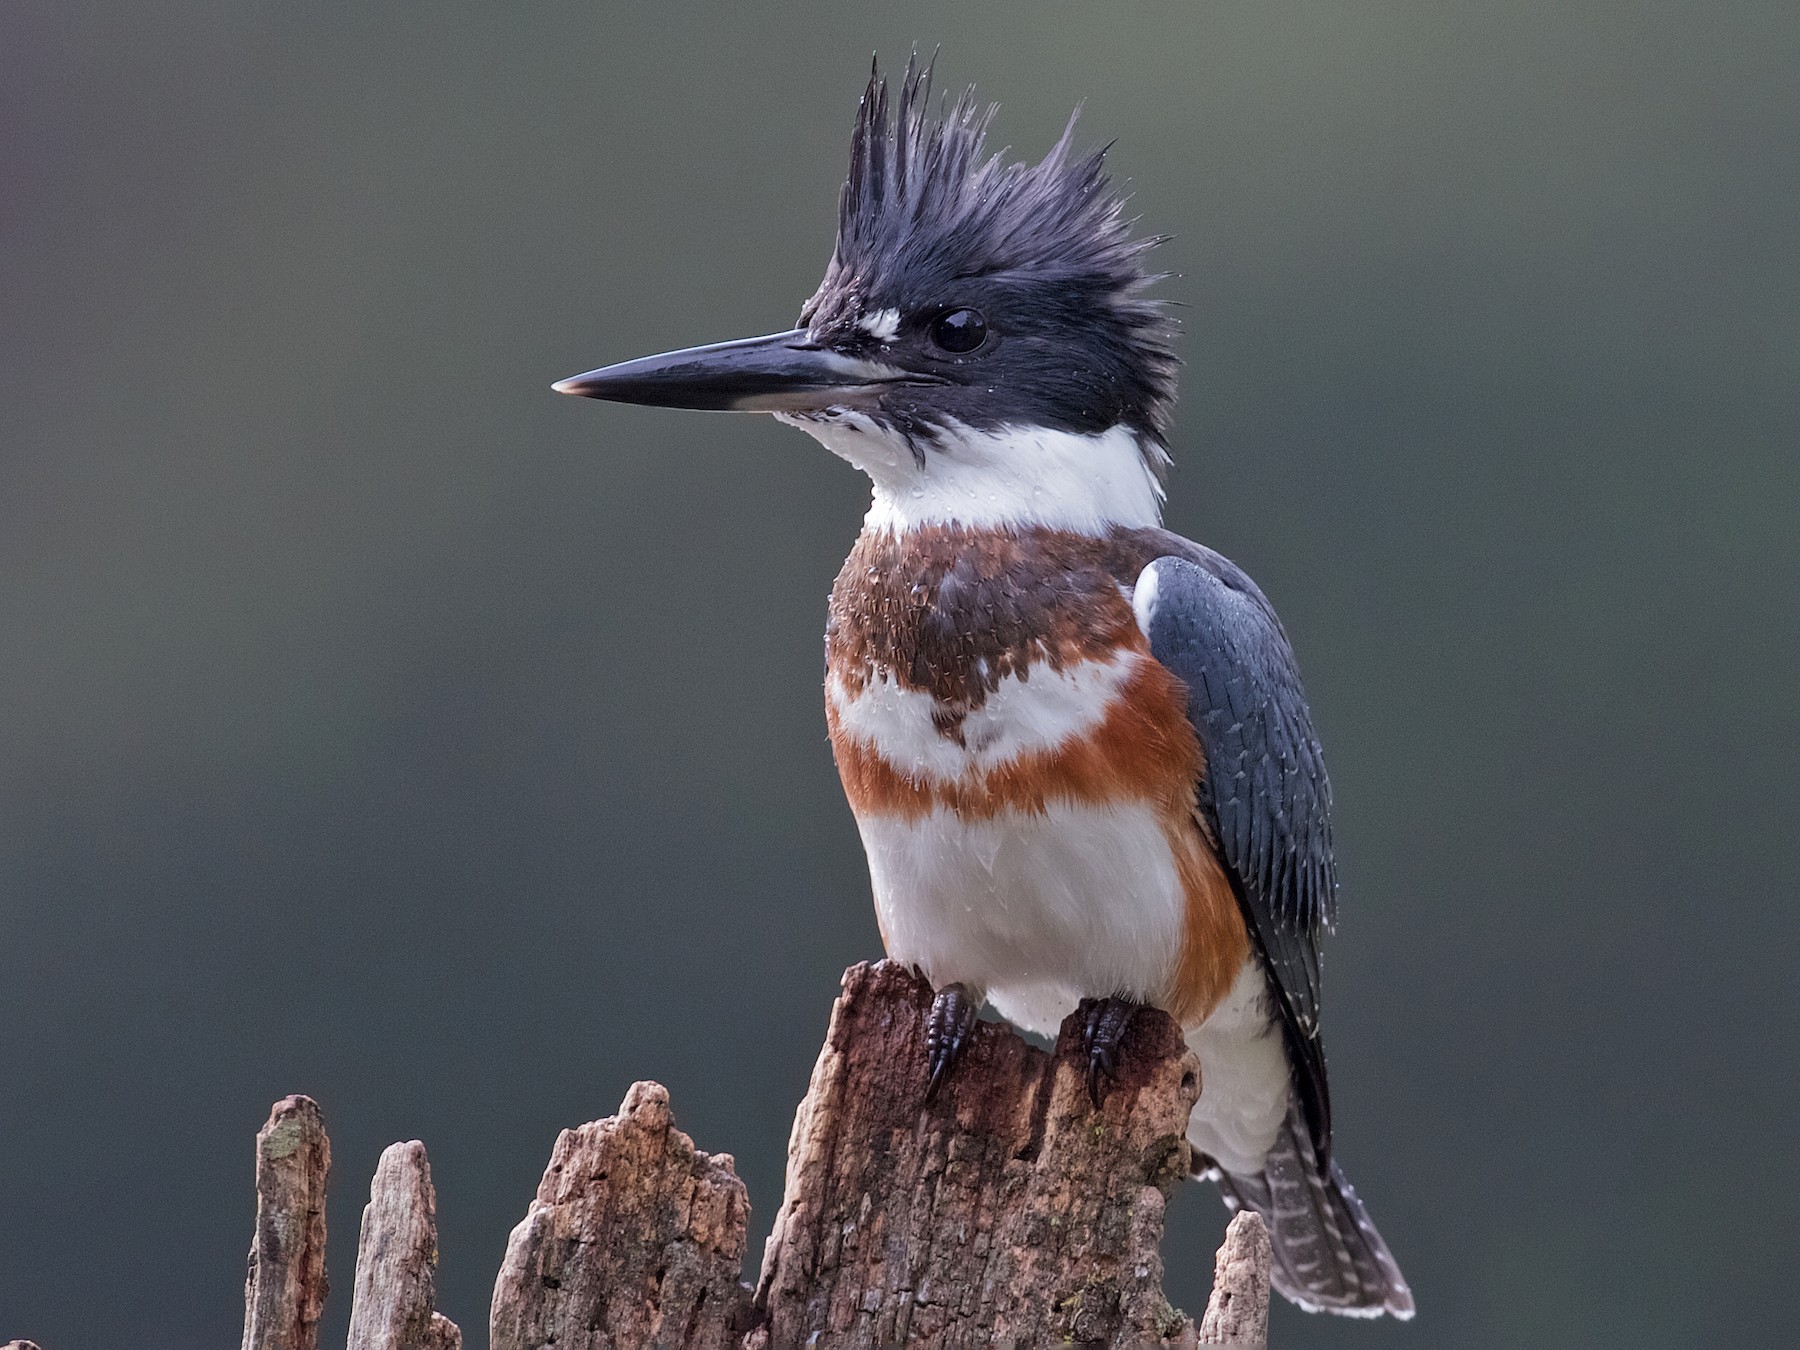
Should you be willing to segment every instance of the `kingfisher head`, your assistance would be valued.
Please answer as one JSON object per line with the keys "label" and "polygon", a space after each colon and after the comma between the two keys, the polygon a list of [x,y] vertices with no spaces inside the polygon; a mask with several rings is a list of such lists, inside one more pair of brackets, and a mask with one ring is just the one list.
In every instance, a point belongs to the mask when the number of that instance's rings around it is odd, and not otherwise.
{"label": "kingfisher head", "polygon": [[1171,322],[1146,289],[1154,281],[1144,257],[1160,238],[1135,238],[1104,169],[1104,150],[1076,154],[1073,117],[1056,145],[1037,164],[1011,163],[983,149],[994,107],[979,105],[970,91],[932,115],[930,70],[909,62],[895,98],[873,72],[857,115],[833,254],[823,280],[789,331],[631,360],[560,381],[558,391],[609,400],[671,407],[768,412],[807,431],[869,475],[875,488],[869,524],[901,529],[920,524],[1042,525],[1091,531],[1158,521],[1176,371]]}

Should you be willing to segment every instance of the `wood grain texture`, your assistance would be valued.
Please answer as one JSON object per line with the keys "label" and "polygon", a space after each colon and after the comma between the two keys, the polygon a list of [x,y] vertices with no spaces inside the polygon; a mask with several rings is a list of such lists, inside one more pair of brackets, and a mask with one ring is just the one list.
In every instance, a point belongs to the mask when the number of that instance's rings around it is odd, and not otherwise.
{"label": "wood grain texture", "polygon": [[728,1347],[737,1344],[748,1321],[748,1291],[740,1282],[749,1213],[746,1191],[728,1155],[705,1155],[673,1123],[667,1091],[657,1083],[639,1082],[629,1090],[618,1115],[562,1132],[527,1217],[513,1230],[496,1284],[490,1318],[490,1350],[531,1350],[553,1344],[560,1350],[607,1350],[616,1346]]}
{"label": "wood grain texture", "polygon": [[435,1310],[435,1269],[438,1259],[435,1194],[425,1147],[417,1140],[389,1145],[379,1159],[361,1224],[347,1350],[456,1350],[461,1344],[460,1330]]}
{"label": "wood grain texture", "polygon": [[1247,1210],[1236,1213],[1216,1254],[1214,1285],[1199,1331],[1199,1342],[1206,1345],[1266,1346],[1268,1328],[1272,1247],[1266,1224],[1260,1215]]}
{"label": "wood grain texture", "polygon": [[311,1098],[295,1095],[276,1103],[257,1138],[256,1179],[257,1215],[245,1286],[245,1325],[241,1350],[317,1350],[317,1326],[328,1290],[325,1266],[325,1208],[331,1152],[318,1105]]}
{"label": "wood grain texture", "polygon": [[1193,1344],[1193,1324],[1162,1297],[1160,1251],[1166,1194],[1188,1176],[1187,1118],[1199,1092],[1199,1068],[1171,1018],[1151,1009],[1138,1014],[1126,1035],[1120,1072],[1098,1111],[1088,1099],[1077,1020],[1066,1021],[1053,1055],[1033,1048],[1009,1028],[983,1023],[936,1104],[926,1107],[923,1026],[932,990],[909,971],[887,962],[849,970],[790,1143],[786,1195],[767,1248],[757,1297],[768,1344],[890,1345]]}

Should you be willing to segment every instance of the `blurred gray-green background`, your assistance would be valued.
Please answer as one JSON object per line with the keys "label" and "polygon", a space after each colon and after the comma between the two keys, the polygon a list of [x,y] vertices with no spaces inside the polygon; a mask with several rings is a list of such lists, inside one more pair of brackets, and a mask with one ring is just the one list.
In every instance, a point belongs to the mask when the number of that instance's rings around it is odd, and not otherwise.
{"label": "blurred gray-green background", "polygon": [[[1346,904],[1328,959],[1327,1016],[1343,1159],[1410,1275],[1423,1312],[1411,1327],[1278,1316],[1277,1346],[1767,1346],[1788,1340],[1797,1222],[1794,793],[1800,564],[1800,10],[1780,3],[1158,4],[659,6],[13,0],[0,19],[0,1331],[57,1349],[233,1344],[251,1222],[252,1136],[276,1096],[319,1097],[334,1139],[332,1335],[344,1326],[357,1219],[380,1146],[423,1137],[441,1190],[443,1308],[482,1346],[491,1280],[559,1128],[610,1112],[634,1077],[659,1077],[701,1146],[736,1153],[763,1232],[778,1200],[786,1137],[843,965],[878,952],[859,847],[824,741],[819,683],[824,596],[864,509],[862,481],[806,438],[767,420],[610,407],[551,395],[549,381],[615,358],[786,327],[826,263],[851,116],[870,59],[941,47],[940,76],[1003,102],[996,142],[1040,154],[1078,100],[1163,249],[1188,336],[1170,523],[1245,564],[1280,606],[1299,650],[1334,772]],[[1193,1187],[1167,1242],[1171,1293],[1197,1311],[1224,1211]]]}

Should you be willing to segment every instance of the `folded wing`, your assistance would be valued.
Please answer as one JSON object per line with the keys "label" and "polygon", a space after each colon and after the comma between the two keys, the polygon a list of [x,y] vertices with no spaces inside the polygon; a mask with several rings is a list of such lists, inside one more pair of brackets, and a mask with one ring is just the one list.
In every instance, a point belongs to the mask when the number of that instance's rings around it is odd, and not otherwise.
{"label": "folded wing", "polygon": [[1188,690],[1188,714],[1206,757],[1197,792],[1198,815],[1227,868],[1279,1009],[1298,1092],[1320,1158],[1329,1157],[1330,1109],[1319,1030],[1320,938],[1335,918],[1336,878],[1331,841],[1329,782],[1291,648],[1271,606],[1247,576],[1227,560],[1198,545],[1171,537],[1181,554],[1157,558],[1142,570],[1135,587],[1134,608],[1156,658],[1184,681]]}

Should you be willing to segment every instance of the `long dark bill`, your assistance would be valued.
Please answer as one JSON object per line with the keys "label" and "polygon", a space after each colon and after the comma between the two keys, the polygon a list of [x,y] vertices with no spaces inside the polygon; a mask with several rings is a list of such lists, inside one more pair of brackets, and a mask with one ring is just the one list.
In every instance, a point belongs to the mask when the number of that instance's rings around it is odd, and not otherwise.
{"label": "long dark bill", "polygon": [[872,396],[881,385],[912,378],[892,367],[843,355],[812,343],[805,329],[797,329],[771,335],[690,348],[616,364],[560,381],[552,386],[555,391],[611,401],[676,408],[745,411],[806,411],[833,405],[852,405]]}

